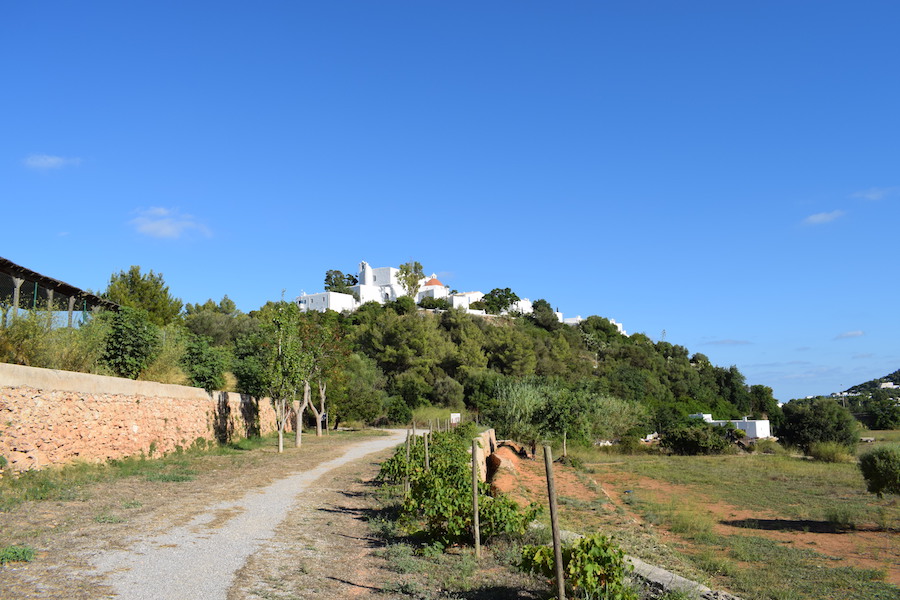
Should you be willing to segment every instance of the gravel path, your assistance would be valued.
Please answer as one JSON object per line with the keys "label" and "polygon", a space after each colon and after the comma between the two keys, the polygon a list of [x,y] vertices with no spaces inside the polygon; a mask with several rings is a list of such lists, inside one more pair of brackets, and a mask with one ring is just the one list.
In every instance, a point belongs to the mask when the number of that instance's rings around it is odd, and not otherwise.
{"label": "gravel path", "polygon": [[237,571],[254,552],[273,537],[276,528],[296,501],[297,495],[309,488],[315,481],[330,471],[370,454],[395,446],[403,440],[406,432],[392,431],[391,435],[353,445],[342,455],[311,469],[280,480],[266,487],[251,491],[237,501],[224,502],[213,506],[184,526],[175,527],[161,534],[139,540],[126,550],[105,552],[94,560],[94,565],[107,579],[121,600],[209,598],[225,598]]}

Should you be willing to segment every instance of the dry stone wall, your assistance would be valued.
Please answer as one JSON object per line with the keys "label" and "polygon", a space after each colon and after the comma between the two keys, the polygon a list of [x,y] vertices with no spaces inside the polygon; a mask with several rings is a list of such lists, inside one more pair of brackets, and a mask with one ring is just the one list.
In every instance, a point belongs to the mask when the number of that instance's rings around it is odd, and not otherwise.
{"label": "dry stone wall", "polygon": [[126,379],[27,367],[0,363],[0,455],[6,459],[9,468],[19,471],[79,460],[95,462],[152,452],[163,454],[192,444],[198,439],[228,441],[275,430],[275,416],[270,401],[233,393],[215,392],[211,395],[199,388],[135,381]]}

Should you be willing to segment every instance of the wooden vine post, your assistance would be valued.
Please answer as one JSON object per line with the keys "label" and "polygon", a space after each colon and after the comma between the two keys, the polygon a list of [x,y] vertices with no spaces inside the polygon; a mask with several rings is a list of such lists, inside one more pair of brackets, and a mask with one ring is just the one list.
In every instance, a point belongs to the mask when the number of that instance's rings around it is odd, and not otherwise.
{"label": "wooden vine post", "polygon": [[565,588],[564,573],[558,519],[555,488],[552,463],[552,451],[550,445],[544,445],[544,457],[550,509],[552,535],[554,551],[554,558],[559,600],[565,600]]}
{"label": "wooden vine post", "polygon": [[429,445],[430,431],[428,431],[423,433],[424,446],[425,458],[425,470],[426,472],[430,471],[430,464]]}
{"label": "wooden vine post", "polygon": [[406,460],[404,472],[404,495],[408,495],[410,490],[409,471],[410,473],[410,441],[410,432],[411,431],[407,430],[406,441]]}
{"label": "wooden vine post", "polygon": [[477,451],[479,447],[479,442],[477,438],[473,438],[472,443],[472,486],[473,508],[473,532],[476,558],[481,558],[480,531],[479,519],[478,496],[479,472],[477,456]]}

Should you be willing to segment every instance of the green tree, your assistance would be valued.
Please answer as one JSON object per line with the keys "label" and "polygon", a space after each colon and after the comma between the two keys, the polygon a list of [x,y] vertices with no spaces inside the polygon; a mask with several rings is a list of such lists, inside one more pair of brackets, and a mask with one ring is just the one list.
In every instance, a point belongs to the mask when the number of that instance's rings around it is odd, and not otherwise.
{"label": "green tree", "polygon": [[330,404],[329,411],[332,415],[333,428],[337,428],[340,422],[357,420],[370,423],[385,412],[388,399],[386,391],[387,379],[373,360],[359,353],[351,353],[343,363],[342,368],[330,372]]}
{"label": "green tree", "polygon": [[157,274],[152,271],[143,275],[139,266],[132,266],[127,272],[123,271],[112,275],[103,296],[119,305],[146,311],[150,322],[158,326],[163,326],[177,319],[182,309],[182,301],[171,295],[161,273]]}
{"label": "green tree", "polygon": [[864,404],[866,410],[870,412],[872,419],[872,426],[874,429],[887,430],[900,428],[900,406],[897,399],[889,396],[886,390],[880,389],[876,389],[872,394],[871,398],[867,399]]}
{"label": "green tree", "polygon": [[487,312],[493,314],[499,314],[508,309],[513,304],[521,299],[509,288],[495,288],[483,297],[482,301],[486,307]]}
{"label": "green tree", "polygon": [[283,439],[293,402],[302,397],[297,413],[297,441],[299,446],[300,436],[300,417],[309,403],[309,381],[312,368],[312,361],[304,349],[300,331],[301,314],[297,305],[283,301],[275,303],[269,303],[260,311],[261,347],[264,353],[262,362],[261,383],[274,405],[279,438],[279,452],[283,451]]}
{"label": "green tree", "polygon": [[209,337],[213,346],[233,346],[237,339],[251,332],[256,327],[256,321],[240,311],[226,294],[218,304],[211,299],[207,300],[204,304],[187,304],[185,308],[184,325],[195,335]]}
{"label": "green tree", "polygon": [[159,331],[157,326],[151,322],[146,312],[125,306],[118,311],[105,313],[110,322],[102,359],[118,376],[132,379],[136,379],[142,370],[153,360],[159,349]]}
{"label": "green tree", "polygon": [[851,450],[855,449],[859,439],[859,425],[848,410],[840,405],[832,398],[816,397],[816,398],[792,400],[783,406],[784,424],[775,432],[787,444],[796,446],[807,453],[812,442],[834,442],[842,444]]}
{"label": "green tree", "polygon": [[764,385],[754,385],[750,387],[749,392],[751,403],[751,411],[754,418],[768,418],[773,429],[780,427],[783,423],[784,419],[783,411],[774,397],[772,388]]}
{"label": "green tree", "polygon": [[188,343],[182,362],[192,386],[201,387],[209,392],[222,389],[225,383],[224,374],[228,368],[231,361],[231,356],[226,348],[212,346],[210,337],[192,335]]}
{"label": "green tree", "polygon": [[420,282],[424,275],[423,267],[419,262],[411,261],[400,265],[399,269],[398,278],[400,284],[408,296],[414,300],[418,292],[420,286]]}
{"label": "green tree", "polygon": [[324,289],[327,291],[348,294],[353,294],[351,287],[358,284],[358,279],[354,276],[350,274],[345,274],[341,271],[337,270],[328,270],[325,275],[324,282]]}
{"label": "green tree", "polygon": [[533,312],[529,315],[529,319],[536,325],[548,331],[554,331],[560,328],[562,324],[548,301],[543,299],[539,299],[533,302]]}

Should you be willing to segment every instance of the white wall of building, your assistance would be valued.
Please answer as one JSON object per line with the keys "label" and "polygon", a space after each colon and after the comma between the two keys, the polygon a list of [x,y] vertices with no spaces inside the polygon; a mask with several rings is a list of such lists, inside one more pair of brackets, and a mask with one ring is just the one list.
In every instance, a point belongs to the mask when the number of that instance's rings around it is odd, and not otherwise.
{"label": "white wall of building", "polygon": [[[323,292],[315,294],[303,294],[294,300],[303,311],[315,310],[321,312],[332,310],[339,312],[354,311],[362,304],[373,301],[382,304],[394,301],[407,294],[398,281],[399,269],[392,267],[373,268],[363,260],[359,265],[357,278],[359,283],[350,289],[359,299],[355,299],[353,295],[334,292]],[[482,315],[486,314],[484,310],[471,309],[469,305],[483,299],[484,293],[477,291],[450,294],[449,288],[438,281],[436,275],[433,274],[420,280],[420,288],[415,297],[416,304],[426,297],[449,299],[451,308],[466,310],[469,314]],[[533,314],[533,304],[529,299],[523,298],[511,305],[508,313]],[[556,315],[560,322],[570,325],[576,325],[583,320],[580,316],[566,319],[557,311]],[[622,335],[627,335],[622,325],[613,320],[609,319]],[[432,281],[438,282],[431,285],[425,285]]]}
{"label": "white wall of building", "polygon": [[729,420],[714,420],[711,414],[702,413],[690,414],[689,417],[702,419],[706,422],[714,425],[723,426],[728,423],[732,423],[736,428],[745,432],[748,439],[766,438],[771,437],[770,420],[753,420],[749,419]]}

